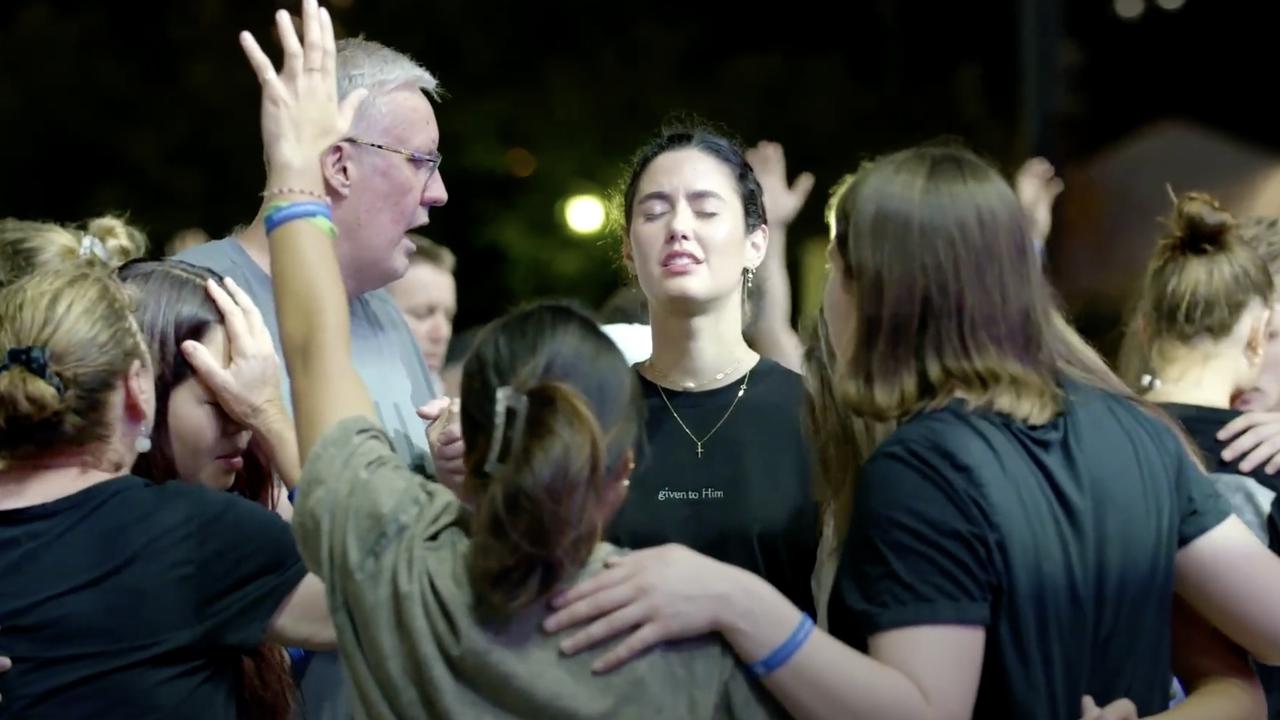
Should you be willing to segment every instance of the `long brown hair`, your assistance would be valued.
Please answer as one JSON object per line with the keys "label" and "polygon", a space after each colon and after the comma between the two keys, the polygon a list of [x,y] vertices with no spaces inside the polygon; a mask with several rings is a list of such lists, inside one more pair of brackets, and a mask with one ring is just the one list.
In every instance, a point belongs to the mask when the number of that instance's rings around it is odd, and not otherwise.
{"label": "long brown hair", "polygon": [[1167,231],[1158,241],[1144,277],[1142,289],[1127,330],[1120,363],[1123,378],[1137,387],[1143,375],[1158,375],[1168,362],[1169,354],[1202,337],[1218,340],[1230,334],[1251,304],[1258,302],[1269,307],[1274,294],[1274,279],[1262,257],[1247,243],[1234,218],[1211,196],[1201,193],[1188,193],[1178,198]]}
{"label": "long brown hair", "polygon": [[897,428],[895,421],[877,421],[850,413],[838,400],[832,369],[835,363],[835,356],[824,317],[819,312],[805,348],[803,360],[803,379],[807,390],[805,406],[806,422],[816,461],[815,495],[824,516],[834,518],[836,537],[843,538],[847,532],[859,470],[874,449]]}
{"label": "long brown hair", "polygon": [[[205,284],[210,278],[221,282],[221,277],[212,271],[179,260],[161,260],[128,263],[119,270],[119,277],[136,297],[136,318],[149,345],[156,379],[156,413],[152,430],[153,446],[152,451],[138,456],[133,473],[158,483],[178,480],[173,447],[168,430],[168,405],[172,391],[182,383],[194,379],[194,371],[180,350],[182,343],[188,340],[200,341],[211,328],[223,323],[221,313],[208,295]],[[279,645],[265,644],[242,656],[238,681],[239,705],[245,716],[254,720],[284,720],[291,716],[295,692],[286,652]],[[230,491],[273,510],[278,506],[279,491],[272,470],[256,437],[244,459],[244,467],[237,472]]]}
{"label": "long brown hair", "polygon": [[855,311],[847,362],[837,370],[839,395],[857,414],[880,420],[897,420],[957,398],[1031,424],[1042,424],[1061,411],[1060,373],[1112,392],[1132,396],[1092,347],[1065,321],[1044,275],[1016,195],[996,169],[966,149],[952,146],[921,146],[885,156],[864,166],[832,202],[833,240],[839,256],[838,270],[851,290]]}
{"label": "long brown hair", "polygon": [[[223,323],[221,313],[206,292],[205,282],[212,279],[221,283],[222,277],[210,270],[181,261],[169,259],[161,261],[140,261],[128,263],[117,274],[137,299],[135,315],[149,346],[156,380],[156,415],[152,430],[153,450],[139,457],[133,473],[158,483],[178,479],[168,425],[168,405],[172,391],[195,376],[194,371],[179,348],[188,340],[200,341],[211,329]],[[231,491],[274,510],[278,505],[279,493],[272,470],[256,438],[246,456],[244,468],[237,472]]]}
{"label": "long brown hair", "polygon": [[[501,621],[549,593],[562,579],[581,568],[603,536],[610,496],[627,458],[636,449],[643,420],[643,407],[637,378],[615,346],[588,315],[565,304],[543,302],[512,313],[486,327],[468,356],[462,376],[462,431],[467,440],[465,493],[475,501],[467,570],[480,616],[489,621]],[[500,389],[512,393],[514,405],[496,403]]]}
{"label": "long brown hair", "polygon": [[848,345],[838,354],[846,360],[834,369],[836,396],[855,417],[878,422],[899,422],[916,413],[960,398],[971,407],[997,411],[1029,425],[1044,424],[1062,411],[1062,379],[1074,380],[1130,400],[1172,428],[1193,460],[1198,456],[1185,434],[1165,413],[1138,398],[1112,371],[1102,358],[1067,322],[1044,275],[1020,205],[1011,187],[992,166],[961,147],[933,145],[909,149],[871,161],[840,185],[830,207],[833,242],[838,255],[837,268],[850,294],[855,316],[849,320]]}

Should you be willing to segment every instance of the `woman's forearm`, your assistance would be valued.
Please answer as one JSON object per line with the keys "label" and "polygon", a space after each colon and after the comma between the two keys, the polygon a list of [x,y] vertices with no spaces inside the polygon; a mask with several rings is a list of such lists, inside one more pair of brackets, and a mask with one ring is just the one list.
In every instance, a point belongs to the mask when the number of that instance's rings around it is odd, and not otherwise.
{"label": "woman's forearm", "polygon": [[[282,346],[292,386],[297,387],[298,372],[304,373],[323,363],[329,357],[350,358],[350,319],[346,293],[332,245],[334,241],[318,226],[306,220],[294,220],[278,227],[269,233],[270,265]],[[284,195],[277,198],[279,202],[309,202],[315,199],[305,195]],[[293,187],[317,185],[323,190],[323,182],[304,183],[295,179]]]}
{"label": "woman's forearm", "polygon": [[1266,699],[1258,679],[1248,661],[1247,654],[1201,617],[1184,601],[1175,596],[1172,615],[1173,669],[1187,691],[1186,701],[1167,711],[1155,716],[1164,720],[1238,720],[1261,719],[1266,717]]}
{"label": "woman's forearm", "polygon": [[333,650],[337,645],[337,635],[327,603],[325,585],[317,575],[309,572],[290,595],[284,600],[267,627],[267,640],[283,645],[321,651]]}
{"label": "woman's forearm", "polygon": [[274,414],[265,422],[261,428],[255,429],[255,434],[260,440],[275,473],[288,490],[295,489],[301,475],[301,463],[298,450],[297,435],[291,418],[282,409],[278,414]]}
{"label": "woman's forearm", "polygon": [[[345,292],[332,292],[344,287],[336,257],[331,250],[333,240],[317,225],[306,220],[295,220],[276,227],[268,236],[271,272],[283,352],[289,362],[306,363],[316,359],[312,356],[319,351],[345,349],[349,344],[350,321]],[[286,167],[273,168],[267,187],[300,189],[308,192],[296,194],[276,194],[271,197],[276,203],[315,202],[317,196],[323,196],[326,188],[318,160],[313,160]]]}
{"label": "woman's forearm", "polygon": [[[372,404],[351,360],[349,302],[333,245],[335,241],[320,227],[306,220],[294,220],[279,227],[269,234],[270,259],[282,348],[290,378],[299,457],[305,457],[320,436],[340,419],[358,414],[374,416]],[[315,180],[289,179],[290,187],[324,187],[315,162]],[[285,201],[305,201],[312,198],[284,196]]]}
{"label": "woman's forearm", "polygon": [[770,226],[769,244],[766,255],[757,272],[755,292],[761,293],[761,302],[755,304],[755,309],[759,314],[750,325],[750,342],[757,351],[796,372],[800,372],[803,359],[803,344],[791,322],[792,307],[790,278],[786,264],[786,226]]}
{"label": "woman's forearm", "polygon": [[1216,677],[1202,683],[1191,691],[1184,702],[1173,708],[1146,718],[1162,720],[1264,720],[1266,716],[1266,700],[1256,677],[1251,680],[1243,678]]}
{"label": "woman's forearm", "polygon": [[[882,720],[934,717],[919,688],[903,673],[847,646],[821,630],[814,630],[813,635],[786,664],[764,678],[763,684],[792,715],[799,720],[860,717]],[[765,657],[786,640],[801,619],[802,612],[775,588],[751,573],[734,567],[718,628],[743,662],[752,663]]]}

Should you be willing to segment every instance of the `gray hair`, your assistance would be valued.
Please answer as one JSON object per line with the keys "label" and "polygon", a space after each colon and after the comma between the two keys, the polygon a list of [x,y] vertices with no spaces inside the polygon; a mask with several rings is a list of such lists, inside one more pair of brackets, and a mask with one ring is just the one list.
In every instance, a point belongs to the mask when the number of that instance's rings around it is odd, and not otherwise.
{"label": "gray hair", "polygon": [[370,95],[357,115],[365,115],[369,106],[376,106],[377,95],[399,88],[415,87],[426,93],[432,100],[440,101],[442,91],[436,77],[409,56],[380,43],[360,37],[340,39],[336,44],[336,62],[338,93],[341,99],[358,89],[367,89]]}
{"label": "gray hair", "polygon": [[[353,122],[353,127],[366,125],[371,114],[379,111],[378,95],[398,88],[415,87],[426,93],[433,100],[440,101],[443,94],[436,77],[409,56],[380,43],[360,37],[339,39],[336,43],[336,77],[339,99],[344,98],[357,89],[366,89],[371,94],[361,105]],[[269,169],[270,165],[264,147],[263,164]]]}

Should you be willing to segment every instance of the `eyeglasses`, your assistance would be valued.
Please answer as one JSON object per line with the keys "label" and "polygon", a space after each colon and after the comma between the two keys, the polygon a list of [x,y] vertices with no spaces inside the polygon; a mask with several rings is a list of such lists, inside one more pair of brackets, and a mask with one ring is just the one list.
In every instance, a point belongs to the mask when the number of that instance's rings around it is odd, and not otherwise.
{"label": "eyeglasses", "polygon": [[430,154],[425,154],[410,150],[366,141],[354,138],[346,138],[346,141],[401,155],[410,159],[416,169],[421,170],[426,169],[426,182],[437,172],[443,156],[437,151]]}

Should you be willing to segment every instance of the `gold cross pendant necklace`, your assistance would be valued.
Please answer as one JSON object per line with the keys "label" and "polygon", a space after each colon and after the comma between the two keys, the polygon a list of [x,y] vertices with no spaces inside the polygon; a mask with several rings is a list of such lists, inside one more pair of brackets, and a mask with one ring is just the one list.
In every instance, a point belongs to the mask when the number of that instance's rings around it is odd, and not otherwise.
{"label": "gold cross pendant necklace", "polygon": [[732,403],[726,412],[707,435],[700,439],[693,434],[674,409],[660,384],[655,383],[667,407],[677,422],[690,438],[695,442],[697,456],[700,460],[704,453],[703,446],[709,439],[723,424],[734,410],[747,389],[750,374],[748,370]]}

